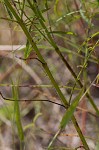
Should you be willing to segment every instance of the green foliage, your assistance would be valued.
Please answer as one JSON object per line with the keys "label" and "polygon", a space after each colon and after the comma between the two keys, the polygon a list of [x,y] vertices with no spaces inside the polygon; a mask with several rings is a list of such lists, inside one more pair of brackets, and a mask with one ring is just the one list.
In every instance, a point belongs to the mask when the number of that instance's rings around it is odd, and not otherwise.
{"label": "green foliage", "polygon": [[6,107],[6,103],[4,106],[0,107],[0,119],[2,122],[0,123],[4,122],[5,124],[7,120],[10,121],[12,120],[14,109],[13,103],[10,103],[10,101],[7,105]]}
{"label": "green foliage", "polygon": [[15,99],[14,106],[14,112],[15,120],[18,132],[18,134],[20,141],[20,149],[23,149],[24,145],[24,134],[22,125],[21,120],[20,110],[19,106],[19,102],[18,99],[19,101],[18,91],[18,87],[16,86],[12,86],[12,96],[14,101]]}
{"label": "green foliage", "polygon": [[67,110],[62,119],[60,123],[60,128],[63,129],[65,128],[68,123],[71,119],[73,115],[75,110],[77,107],[81,97],[82,97],[84,90],[82,89],[80,93],[79,91],[79,93],[76,98],[75,98],[70,106]]}
{"label": "green foliage", "polygon": [[[89,1],[81,0],[79,6],[75,0],[73,5],[71,5],[72,1],[58,1],[60,0],[50,1],[47,0],[43,1],[33,1],[29,0],[17,1],[12,1],[4,0],[5,9],[8,15],[8,18],[5,18],[9,21],[16,22],[20,26],[26,37],[26,47],[24,48],[24,52],[23,57],[28,60],[31,55],[31,52],[34,51],[37,55],[37,59],[42,66],[50,80],[52,85],[56,91],[58,95],[63,106],[67,109],[62,118],[59,129],[50,143],[47,149],[50,149],[54,141],[57,137],[60,132],[60,129],[64,129],[71,119],[74,126],[80,138],[85,149],[88,150],[90,149],[84,136],[75,118],[74,113],[79,103],[80,99],[84,94],[93,108],[95,112],[99,115],[99,111],[97,106],[88,91],[88,86],[91,87],[92,85],[86,82],[87,75],[86,70],[89,62],[93,62],[97,64],[99,63],[98,57],[94,55],[95,49],[99,44],[99,40],[92,42],[99,34],[99,32],[93,30],[94,26],[93,20],[93,16],[97,13],[98,1],[91,2]],[[52,72],[51,69],[47,63],[47,58],[43,55],[51,50],[56,53],[63,64],[63,68],[68,68],[73,78],[73,85],[71,88],[70,96],[69,100],[61,90],[59,85]],[[12,92],[14,103],[14,109],[9,104],[10,114],[14,111],[16,124],[21,145],[21,149],[23,149],[24,135],[24,131],[29,128],[34,127],[35,121],[27,125],[23,129],[21,121],[21,111],[20,113],[18,86],[14,86],[14,83],[12,83]],[[0,110],[1,115],[5,116],[8,120],[10,118],[9,114],[5,113],[3,106]],[[74,93],[79,86],[78,94],[77,96],[70,105],[71,100]],[[38,118],[39,113],[35,116],[34,120]],[[79,25],[83,26],[79,31]],[[64,44],[60,44],[60,39]],[[59,39],[57,43],[55,39]],[[68,59],[64,58],[68,55]],[[80,69],[76,68],[80,65]],[[59,74],[55,70],[55,74]],[[76,60],[77,65],[74,65]],[[86,89],[85,91],[82,89]]]}

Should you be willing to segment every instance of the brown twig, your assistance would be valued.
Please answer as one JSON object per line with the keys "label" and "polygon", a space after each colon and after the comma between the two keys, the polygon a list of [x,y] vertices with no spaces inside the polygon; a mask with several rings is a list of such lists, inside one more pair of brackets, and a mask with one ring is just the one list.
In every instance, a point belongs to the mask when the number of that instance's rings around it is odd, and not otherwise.
{"label": "brown twig", "polygon": [[7,98],[3,96],[2,92],[0,90],[0,94],[3,99],[7,101],[15,101],[24,102],[29,101],[27,102],[32,101],[44,101],[52,103],[60,106],[65,108],[66,110],[66,107],[62,104],[60,104],[56,102],[50,101],[52,100],[44,99],[32,99],[34,100],[30,99],[25,99],[21,100],[23,99],[18,100],[20,99],[15,100],[11,98]]}
{"label": "brown twig", "polygon": [[30,60],[36,59],[37,60],[43,64],[43,62],[39,59],[37,57],[33,57],[23,58],[18,56],[14,56],[17,58],[25,61]]}

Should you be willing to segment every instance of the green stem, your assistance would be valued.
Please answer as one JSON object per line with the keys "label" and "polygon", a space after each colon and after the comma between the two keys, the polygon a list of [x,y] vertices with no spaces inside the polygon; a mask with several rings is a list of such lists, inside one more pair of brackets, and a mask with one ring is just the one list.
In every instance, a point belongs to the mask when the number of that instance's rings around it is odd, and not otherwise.
{"label": "green stem", "polygon": [[[18,87],[14,86],[12,87],[13,99],[15,100],[14,104],[15,114],[15,119],[18,131],[18,133],[20,141],[20,150],[23,150],[24,148],[24,134],[22,126],[20,113],[19,102],[16,100],[19,99],[18,96]],[[13,83],[13,85],[14,85],[14,84]]]}
{"label": "green stem", "polygon": [[[68,107],[68,103],[66,99],[60,89],[58,85],[52,75],[47,65],[47,64],[39,51],[34,41],[33,40],[33,39],[27,29],[22,19],[20,19],[20,18],[15,11],[11,5],[8,0],[4,0],[6,5],[7,5],[9,9],[13,14],[16,19],[24,32],[32,46],[38,57],[42,63],[42,65],[46,72],[49,77],[49,79],[50,79],[58,94],[59,95],[62,102],[66,107],[66,108]],[[72,120],[77,131],[84,146],[87,150],[89,150],[89,148],[83,135],[81,131],[79,126],[78,125],[76,120],[74,116]],[[56,50],[60,55],[62,58],[63,60],[64,58],[61,54],[58,48],[56,48]],[[28,1],[30,0],[26,0]]]}
{"label": "green stem", "polygon": [[15,11],[11,5],[8,1],[9,0],[4,0],[7,5],[15,17],[24,32],[32,46],[38,57],[41,62],[44,69],[46,70],[47,74],[49,77],[57,92],[62,100],[62,104],[63,102],[67,108],[68,104],[66,99],[62,93],[56,82],[51,73],[47,65],[47,64],[39,51],[35,43],[32,38],[25,25],[23,21],[23,20],[20,19],[20,18]]}
{"label": "green stem", "polygon": [[[39,11],[38,7],[36,8],[35,9],[36,5],[36,4],[33,5],[30,0],[27,0],[31,8],[37,17],[39,21],[46,33],[50,41],[50,43],[54,48],[56,52],[64,63],[68,69],[69,70],[76,81],[80,86],[82,89],[83,85],[80,80],[77,79],[77,76],[67,61],[62,54],[60,50],[54,41],[49,32],[40,15],[38,14],[41,14],[37,12]],[[87,92],[86,95],[86,96],[89,100],[91,104],[95,110],[97,114],[98,115],[99,115],[99,111],[96,105],[91,97]],[[99,34],[98,32],[97,34]]]}
{"label": "green stem", "polygon": [[88,145],[86,145],[86,141],[85,138],[81,138],[83,137],[83,134],[79,127],[79,126],[74,116],[72,117],[72,121],[75,127],[77,132],[79,133],[79,137],[80,137],[85,149],[88,150],[90,150]]}

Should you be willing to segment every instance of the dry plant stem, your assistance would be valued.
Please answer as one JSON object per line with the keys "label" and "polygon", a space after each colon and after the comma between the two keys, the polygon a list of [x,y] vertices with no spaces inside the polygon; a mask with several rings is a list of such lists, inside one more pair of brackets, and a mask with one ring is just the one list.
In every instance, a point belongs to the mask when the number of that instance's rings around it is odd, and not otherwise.
{"label": "dry plant stem", "polygon": [[[86,129],[86,125],[87,113],[83,111],[81,115],[82,115],[82,123],[81,121],[82,127],[82,131],[85,135]],[[83,100],[81,105],[83,105],[80,107],[87,109],[86,100],[85,98],[84,100]],[[79,115],[79,117],[80,117],[80,116]]]}
{"label": "dry plant stem", "polygon": [[[60,106],[66,109],[66,107],[62,104],[60,104],[56,102],[52,101],[48,99],[19,99],[21,100],[17,99],[16,100],[16,101],[20,102],[25,102],[38,101],[43,101],[52,103]],[[0,90],[0,94],[2,98],[6,101],[15,101],[14,99],[4,97],[1,91]]]}
{"label": "dry plant stem", "polygon": [[[27,29],[24,23],[17,14],[12,6],[9,2],[8,0],[4,0],[4,1],[6,5],[12,13],[18,22],[24,32],[32,46],[37,55],[39,59],[42,63],[42,65],[46,72],[49,77],[49,78],[54,86],[58,94],[59,95],[62,102],[66,107],[68,107],[68,103],[66,99],[58,86],[58,85],[52,75],[47,65],[47,64],[42,56],[35,43],[33,40],[33,39]],[[77,122],[74,116],[73,115],[72,121],[76,129],[83,144],[86,149],[87,150],[89,150],[89,147],[81,131],[80,127],[79,127]],[[56,48],[57,53],[59,53],[59,54],[63,61],[64,60],[65,60],[61,53],[60,53],[59,49]],[[30,0],[27,0],[27,1],[31,3]]]}
{"label": "dry plant stem", "polygon": [[[18,99],[17,101],[22,102],[36,101],[42,101],[43,103],[43,101],[55,104],[62,107],[66,109],[66,107],[62,104],[58,103],[48,99]],[[98,116],[92,112],[85,109],[83,109],[79,107],[77,107],[77,110],[79,110],[87,113],[94,117],[99,118],[99,116]],[[15,101],[14,99],[4,97],[1,91],[0,90],[0,94],[2,98],[6,101]],[[54,97],[50,98],[50,99],[54,99],[52,98]],[[17,86],[17,85],[16,84],[16,86]]]}
{"label": "dry plant stem", "polygon": [[[75,137],[73,136],[78,137],[79,137],[78,134],[72,134],[74,133],[69,134],[63,133],[61,133],[57,136],[61,137],[63,136],[67,137],[65,136],[70,137]],[[41,131],[43,131],[48,134],[54,136],[54,133],[52,132],[46,131],[45,129],[41,128],[38,129]],[[94,140],[95,141],[99,141],[95,138],[93,138],[86,136],[85,135],[86,139]]]}
{"label": "dry plant stem", "polygon": [[[19,85],[15,84],[14,86],[22,87],[35,88],[53,88],[53,85],[48,84],[44,85],[39,83],[35,84],[29,84]],[[59,88],[63,88],[72,89],[72,87],[64,85],[59,85]],[[10,84],[0,84],[0,86],[5,87],[5,86],[8,87],[12,87],[14,85]],[[75,89],[75,90],[80,91],[80,89],[76,88]]]}
{"label": "dry plant stem", "polygon": [[[84,34],[85,32],[85,26],[82,18],[80,18],[80,21],[79,26],[80,26],[82,31],[83,31]],[[76,10],[79,10],[79,5],[76,0],[74,0],[74,5],[75,3]],[[79,14],[80,14],[80,13],[79,12]]]}

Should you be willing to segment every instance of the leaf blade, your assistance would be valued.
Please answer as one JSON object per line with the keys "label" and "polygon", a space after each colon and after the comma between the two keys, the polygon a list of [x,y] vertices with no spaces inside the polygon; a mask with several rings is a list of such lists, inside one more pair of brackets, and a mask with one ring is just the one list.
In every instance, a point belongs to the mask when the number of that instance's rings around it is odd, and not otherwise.
{"label": "leaf blade", "polygon": [[84,89],[81,90],[81,91],[76,97],[70,106],[67,110],[62,119],[60,123],[60,128],[63,129],[64,129],[67,124],[71,119],[78,104],[81,98],[84,91]]}

